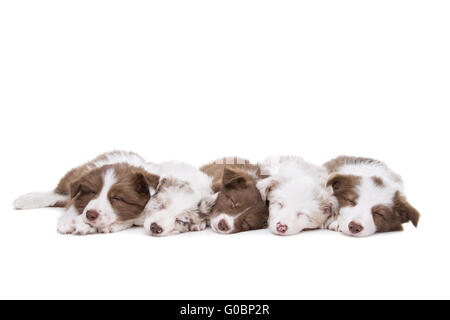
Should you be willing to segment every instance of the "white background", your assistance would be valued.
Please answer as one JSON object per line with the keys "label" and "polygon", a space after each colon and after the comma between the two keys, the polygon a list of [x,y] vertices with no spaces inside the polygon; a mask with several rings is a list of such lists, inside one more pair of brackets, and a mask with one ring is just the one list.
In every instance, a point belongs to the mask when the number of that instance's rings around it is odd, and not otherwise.
{"label": "white background", "polygon": [[[449,217],[448,192],[449,188],[450,26],[450,5],[448,1],[243,1],[14,1],[0,2],[0,134],[2,147],[0,196],[0,298],[82,298],[285,299],[316,298],[450,298]],[[409,201],[423,214],[417,231],[409,224],[403,233],[380,234],[366,239],[355,239],[328,231],[313,231],[290,237],[273,236],[267,229],[225,237],[208,231],[164,238],[147,237],[140,228],[115,234],[80,237],[56,234],[57,209],[12,211],[12,202],[17,196],[31,191],[50,190],[67,170],[111,149],[134,150],[151,161],[177,159],[200,165],[225,155],[236,155],[258,161],[271,154],[294,154],[319,164],[341,154],[370,156],[385,161],[404,178]]]}

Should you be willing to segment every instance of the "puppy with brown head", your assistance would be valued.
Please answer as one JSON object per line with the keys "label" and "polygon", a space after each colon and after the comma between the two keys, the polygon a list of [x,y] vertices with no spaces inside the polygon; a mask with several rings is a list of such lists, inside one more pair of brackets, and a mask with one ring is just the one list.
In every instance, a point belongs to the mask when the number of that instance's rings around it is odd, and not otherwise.
{"label": "puppy with brown head", "polygon": [[210,215],[210,223],[213,230],[218,233],[227,234],[235,233],[245,231],[265,228],[267,225],[268,209],[259,192],[256,185],[260,178],[258,166],[252,164],[247,160],[236,158],[224,158],[202,167],[201,170],[213,178],[213,191],[217,193],[217,199]]}
{"label": "puppy with brown head", "polygon": [[87,234],[99,232],[105,233],[116,232],[131,227],[141,216],[146,205],[150,198],[150,190],[155,188],[159,178],[144,169],[145,161],[135,153],[117,151],[104,154],[89,162],[68,172],[61,180],[53,192],[41,193],[32,193],[21,197],[15,201],[14,206],[19,209],[24,209],[44,207],[61,207],[66,206],[66,210],[61,216],[58,222],[58,232],[66,234]]}
{"label": "puppy with brown head", "polygon": [[327,185],[332,187],[334,195],[339,201],[339,213],[335,220],[330,222],[328,228],[351,236],[360,237],[368,236],[378,232],[399,231],[403,230],[402,224],[410,221],[417,227],[420,216],[419,212],[409,204],[404,195],[404,190],[402,179],[382,162],[368,158],[346,157],[342,156],[330,161],[324,165],[328,170],[330,174]]}

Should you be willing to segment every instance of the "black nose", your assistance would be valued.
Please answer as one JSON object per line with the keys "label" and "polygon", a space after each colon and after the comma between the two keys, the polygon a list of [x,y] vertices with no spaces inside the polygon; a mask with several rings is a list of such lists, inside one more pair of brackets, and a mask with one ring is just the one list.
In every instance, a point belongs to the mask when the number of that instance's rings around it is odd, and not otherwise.
{"label": "black nose", "polygon": [[217,226],[219,230],[223,232],[227,232],[229,229],[229,227],[227,223],[224,219],[221,219],[218,224]]}
{"label": "black nose", "polygon": [[154,223],[152,223],[150,227],[151,232],[154,234],[160,234],[164,231],[163,230],[158,224]]}
{"label": "black nose", "polygon": [[353,234],[357,234],[361,232],[364,228],[359,224],[353,221],[351,222],[350,222],[348,227],[351,233]]}
{"label": "black nose", "polygon": [[99,215],[99,213],[95,210],[88,210],[86,213],[86,217],[89,221],[93,221],[97,219]]}

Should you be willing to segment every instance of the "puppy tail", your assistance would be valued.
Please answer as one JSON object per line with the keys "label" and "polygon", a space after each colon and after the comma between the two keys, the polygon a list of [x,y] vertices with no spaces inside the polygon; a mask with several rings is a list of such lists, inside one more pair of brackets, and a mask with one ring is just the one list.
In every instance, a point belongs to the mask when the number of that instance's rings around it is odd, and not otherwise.
{"label": "puppy tail", "polygon": [[20,197],[14,201],[13,205],[15,209],[30,209],[50,207],[64,207],[67,203],[69,199],[69,196],[56,193],[52,191],[50,192],[35,192],[29,193]]}

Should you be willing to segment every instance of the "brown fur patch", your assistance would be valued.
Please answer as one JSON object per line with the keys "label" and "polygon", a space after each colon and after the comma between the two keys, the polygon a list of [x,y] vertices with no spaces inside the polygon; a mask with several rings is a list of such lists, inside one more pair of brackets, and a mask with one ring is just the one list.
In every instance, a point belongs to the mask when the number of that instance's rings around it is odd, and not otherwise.
{"label": "brown fur patch", "polygon": [[114,165],[115,175],[117,182],[111,188],[108,193],[108,196],[115,213],[116,213],[120,221],[125,221],[138,218],[143,211],[150,198],[149,189],[149,183],[154,183],[157,179],[155,175],[150,174],[143,170],[124,164],[118,164]]}
{"label": "brown fur patch", "polygon": [[384,182],[382,178],[376,176],[372,176],[371,178],[375,185],[379,187],[384,187]]}
{"label": "brown fur patch", "polygon": [[391,207],[384,205],[377,205],[372,208],[372,214],[374,222],[376,226],[377,232],[401,231],[403,230],[402,224],[399,216],[395,214]]}
{"label": "brown fur patch", "polygon": [[357,192],[356,187],[360,185],[361,181],[361,177],[352,175],[347,175],[335,173],[328,178],[327,187],[332,186],[333,190],[333,194],[338,200],[340,207],[355,206],[359,197],[359,193]]}

